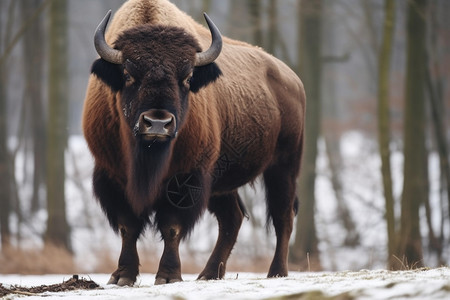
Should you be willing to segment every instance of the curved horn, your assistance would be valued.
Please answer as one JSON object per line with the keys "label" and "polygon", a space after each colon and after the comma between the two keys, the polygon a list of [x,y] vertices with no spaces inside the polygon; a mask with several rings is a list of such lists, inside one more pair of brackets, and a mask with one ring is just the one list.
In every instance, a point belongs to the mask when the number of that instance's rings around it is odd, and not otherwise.
{"label": "curved horn", "polygon": [[196,55],[196,61],[195,66],[203,66],[212,63],[219,55],[222,49],[222,39],[221,34],[216,25],[214,24],[206,13],[203,14],[210,30],[212,37],[212,41],[209,49]]}
{"label": "curved horn", "polygon": [[111,15],[111,11],[110,9],[106,15],[100,23],[95,31],[94,40],[95,49],[102,59],[114,64],[122,64],[123,60],[121,51],[111,48],[106,42],[104,34],[105,34],[105,30]]}

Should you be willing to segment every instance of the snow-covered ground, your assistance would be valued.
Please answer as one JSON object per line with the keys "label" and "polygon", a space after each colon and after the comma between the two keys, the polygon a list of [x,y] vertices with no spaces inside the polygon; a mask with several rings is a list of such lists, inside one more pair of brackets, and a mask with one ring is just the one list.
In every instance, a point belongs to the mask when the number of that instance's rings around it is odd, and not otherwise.
{"label": "snow-covered ground", "polygon": [[[356,272],[347,271],[335,272],[303,273],[292,272],[287,278],[266,279],[263,274],[245,273],[228,273],[224,280],[214,281],[195,281],[196,275],[184,275],[184,282],[157,286],[153,286],[154,274],[144,274],[139,277],[138,282],[134,287],[120,287],[103,285],[108,279],[110,275],[102,274],[90,274],[89,278],[100,284],[103,290],[83,290],[60,293],[46,293],[35,296],[31,296],[25,299],[42,299],[42,295],[47,299],[64,297],[64,299],[145,299],[173,300],[232,299],[271,299],[275,297],[292,296],[280,299],[331,299],[329,298],[342,299],[450,299],[450,268],[440,268],[436,269],[407,271],[364,270]],[[6,287],[10,284],[26,286],[33,286],[59,283],[71,277],[62,275],[27,276],[9,275],[0,275],[0,280]],[[10,295],[5,299],[17,299],[24,296]]]}

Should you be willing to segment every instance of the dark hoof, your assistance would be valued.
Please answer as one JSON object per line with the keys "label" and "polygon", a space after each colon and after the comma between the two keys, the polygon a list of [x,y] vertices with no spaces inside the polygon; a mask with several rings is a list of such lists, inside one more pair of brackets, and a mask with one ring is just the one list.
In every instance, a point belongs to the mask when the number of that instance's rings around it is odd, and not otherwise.
{"label": "dark hoof", "polygon": [[217,275],[213,276],[204,275],[200,274],[197,279],[198,280],[218,280],[223,279],[223,275],[222,277],[217,277]]}
{"label": "dark hoof", "polygon": [[288,275],[288,273],[286,272],[277,272],[275,273],[270,273],[266,276],[269,278],[274,278],[287,277]]}
{"label": "dark hoof", "polygon": [[224,278],[225,272],[225,264],[221,261],[216,267],[212,267],[208,264],[205,268],[199,275],[197,279],[198,280],[219,280]]}
{"label": "dark hoof", "polygon": [[179,278],[175,278],[171,279],[161,277],[157,277],[155,280],[155,285],[160,285],[164,284],[180,282],[183,281],[183,280]]}
{"label": "dark hoof", "polygon": [[201,272],[197,279],[198,280],[218,280],[223,279],[224,275],[225,274],[220,274],[220,275],[216,273],[217,274],[212,275],[205,272]]}
{"label": "dark hoof", "polygon": [[109,280],[107,284],[110,285],[110,284],[114,284],[120,286],[133,286],[135,281],[129,278],[123,277],[118,278],[117,276],[112,275]]}

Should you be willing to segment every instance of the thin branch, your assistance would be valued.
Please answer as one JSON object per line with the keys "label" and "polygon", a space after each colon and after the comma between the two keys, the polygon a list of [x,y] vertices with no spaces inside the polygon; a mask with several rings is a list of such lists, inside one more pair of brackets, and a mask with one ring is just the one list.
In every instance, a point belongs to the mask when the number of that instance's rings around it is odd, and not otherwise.
{"label": "thin branch", "polygon": [[6,46],[6,48],[4,52],[0,58],[0,67],[5,62],[7,58],[26,31],[29,27],[44,10],[45,9],[47,5],[49,5],[52,0],[45,0],[34,12],[22,25],[22,26],[16,34],[12,39],[10,43]]}

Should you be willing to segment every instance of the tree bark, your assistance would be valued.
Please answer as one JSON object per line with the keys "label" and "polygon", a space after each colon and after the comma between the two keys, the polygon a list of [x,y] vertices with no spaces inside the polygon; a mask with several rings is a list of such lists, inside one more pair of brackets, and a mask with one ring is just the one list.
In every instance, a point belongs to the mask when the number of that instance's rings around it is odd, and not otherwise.
{"label": "tree bark", "polygon": [[401,220],[397,251],[397,261],[393,267],[397,269],[423,267],[423,256],[420,229],[419,208],[426,200],[428,187],[426,147],[425,149],[425,99],[424,95],[425,73],[425,16],[426,0],[410,0],[408,4],[407,39],[407,60],[404,137],[404,183],[401,204]]}
{"label": "tree bark", "polygon": [[[437,149],[439,155],[441,179],[440,182],[442,191],[446,186],[446,193],[448,202],[450,205],[450,172],[449,155],[445,133],[445,128],[443,117],[445,114],[444,106],[442,104],[442,94],[434,88],[431,76],[431,71],[427,68],[426,75],[426,86],[430,107],[430,111],[432,123],[432,127],[434,131]],[[445,264],[442,257],[444,234],[442,229],[438,237],[434,232],[434,228],[432,227],[431,206],[428,200],[425,204],[426,209],[427,223],[429,230],[429,248],[436,253],[439,264]],[[444,212],[445,208],[441,206],[441,211]],[[437,84],[437,89],[441,88],[440,84]],[[444,193],[440,193],[442,198]],[[427,60],[427,66],[428,64],[428,58]]]}
{"label": "tree bark", "polygon": [[318,247],[318,241],[316,233],[315,216],[315,188],[317,148],[317,142],[320,131],[321,102],[320,97],[321,67],[321,16],[322,8],[321,1],[317,0],[299,0],[298,5],[300,19],[299,26],[299,33],[300,37],[298,46],[299,52],[299,73],[308,92],[307,96],[308,100],[308,110],[305,127],[305,146],[303,156],[303,161],[301,174],[298,183],[298,194],[300,203],[294,244],[292,245],[290,253],[290,261],[301,269],[314,270],[320,270],[321,266]]}
{"label": "tree bark", "polygon": [[67,67],[68,63],[67,0],[58,0],[51,3],[50,13],[49,36],[50,42],[49,49],[50,53],[49,78],[49,86],[48,123],[47,132],[48,136],[47,145],[47,208],[48,212],[47,229],[45,236],[46,241],[65,248],[71,251],[70,236],[70,229],[66,220],[65,203],[65,175],[64,154],[67,142],[68,99],[67,101],[68,79],[68,72]]}
{"label": "tree bark", "polygon": [[[10,154],[7,143],[9,135],[8,136],[7,87],[7,71],[6,60],[2,64],[0,61],[0,231],[1,239],[0,239],[2,250],[10,246],[10,213],[12,209],[11,176],[10,167]],[[4,55],[7,50],[7,45],[9,44],[11,33],[11,24],[13,17],[14,5],[13,1],[0,2],[0,8],[4,9],[8,9],[8,16],[7,20],[0,20],[0,58]]]}
{"label": "tree bark", "polygon": [[[44,38],[42,32],[43,30],[41,20],[39,17],[25,33],[23,50],[24,62],[25,86],[24,104],[28,110],[27,114],[31,122],[31,134],[33,153],[33,190],[31,202],[31,212],[34,213],[39,209],[43,199],[40,199],[40,190],[45,181],[45,130],[44,109],[42,93],[43,77],[43,63],[44,55],[42,42]],[[34,12],[38,10],[43,0],[21,0],[22,15],[24,20],[28,19]]]}
{"label": "tree bark", "polygon": [[387,226],[388,246],[388,266],[392,267],[395,260],[395,224],[394,201],[392,182],[390,143],[390,122],[389,89],[391,59],[395,19],[395,0],[385,0],[385,14],[382,43],[379,54],[378,67],[378,138],[379,150],[381,161],[381,173],[382,177],[386,211],[385,216]]}
{"label": "tree bark", "polygon": [[326,151],[329,163],[329,167],[331,174],[330,180],[335,193],[336,201],[337,215],[339,222],[341,222],[346,232],[346,236],[343,242],[344,245],[348,247],[355,247],[360,244],[360,237],[351,213],[345,200],[343,193],[343,186],[341,180],[341,171],[343,170],[341,153],[339,146],[339,137],[335,137],[336,133],[327,132],[323,134],[326,146]]}
{"label": "tree bark", "polygon": [[[427,52],[426,88],[429,101],[432,124],[433,131],[434,131],[437,150],[439,155],[441,178],[441,190],[446,192],[441,192],[441,197],[446,194],[449,207],[450,207],[450,172],[449,151],[446,138],[445,109],[444,103],[443,88],[446,78],[441,75],[444,71],[440,69],[445,67],[440,62],[439,52],[437,43],[439,31],[442,35],[442,29],[439,28],[436,13],[440,6],[433,6],[432,13],[430,17],[430,30],[431,34],[429,52]],[[443,232],[442,231],[437,244],[433,245],[433,241],[430,241],[432,245],[432,249],[435,249],[440,257],[442,249]],[[432,74],[440,74],[433,78]],[[433,56],[435,61],[430,60]],[[444,211],[444,208],[440,208]]]}
{"label": "tree bark", "polygon": [[9,166],[9,151],[7,145],[8,136],[7,125],[7,112],[6,89],[6,79],[4,65],[0,65],[0,226],[1,244],[2,250],[9,246],[10,236],[9,218],[11,207],[11,190]]}

